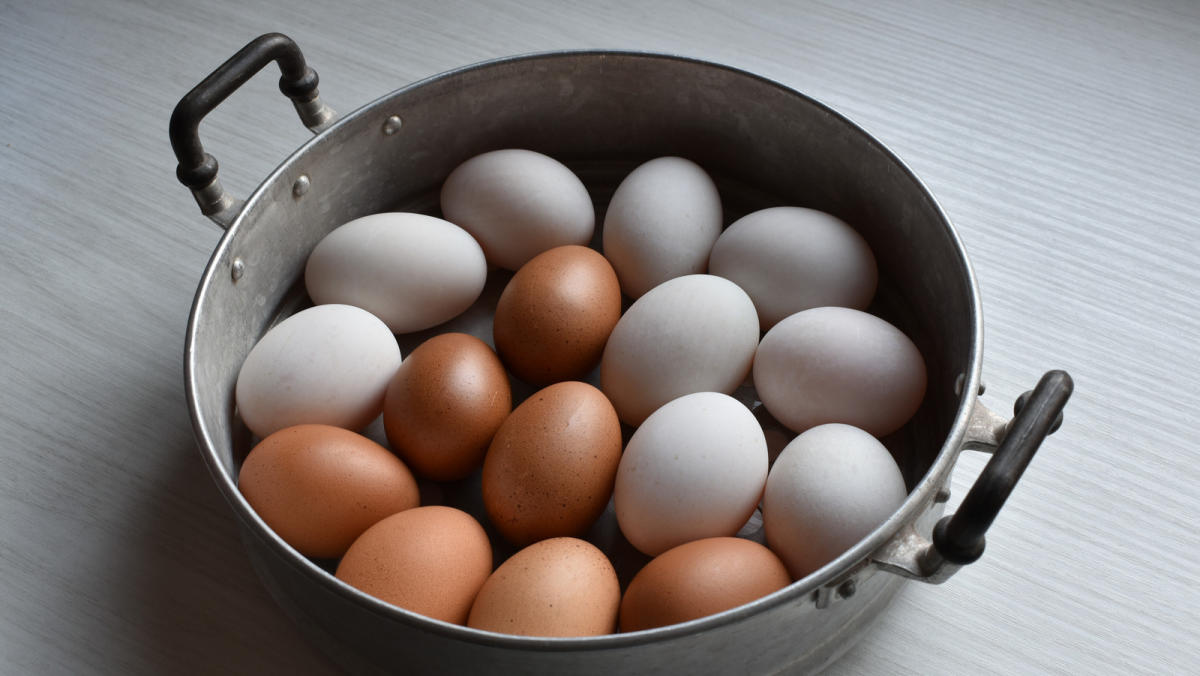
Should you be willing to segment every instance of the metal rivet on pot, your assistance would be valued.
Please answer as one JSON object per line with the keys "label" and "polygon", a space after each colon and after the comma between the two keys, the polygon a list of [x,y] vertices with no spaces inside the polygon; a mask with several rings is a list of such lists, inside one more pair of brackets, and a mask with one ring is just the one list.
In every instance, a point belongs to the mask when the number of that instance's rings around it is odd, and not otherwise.
{"label": "metal rivet on pot", "polygon": [[949,488],[943,487],[939,489],[934,498],[934,503],[944,503],[948,502],[951,494]]}
{"label": "metal rivet on pot", "polygon": [[302,173],[294,182],[292,191],[295,198],[299,198],[308,192],[311,185],[310,177]]}
{"label": "metal rivet on pot", "polygon": [[857,590],[855,581],[851,579],[842,583],[837,589],[837,594],[840,598],[847,599],[855,595]]}
{"label": "metal rivet on pot", "polygon": [[236,282],[243,276],[245,267],[241,258],[235,258],[231,267],[231,279]]}
{"label": "metal rivet on pot", "polygon": [[[961,395],[966,379],[966,373],[960,373],[956,379],[954,389],[956,396]],[[980,381],[977,391],[977,396],[982,396],[986,390],[986,385],[984,382]]]}
{"label": "metal rivet on pot", "polygon": [[390,115],[385,121],[382,128],[383,133],[389,136],[394,134],[402,128],[403,121],[398,115]]}

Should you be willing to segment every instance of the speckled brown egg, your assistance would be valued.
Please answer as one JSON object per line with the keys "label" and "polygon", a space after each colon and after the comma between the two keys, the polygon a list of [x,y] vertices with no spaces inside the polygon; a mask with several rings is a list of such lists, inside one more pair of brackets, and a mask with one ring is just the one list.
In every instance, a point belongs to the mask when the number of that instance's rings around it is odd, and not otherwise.
{"label": "speckled brown egg", "polygon": [[489,346],[474,336],[461,333],[447,333],[430,338],[419,346],[404,360],[389,384],[384,401],[384,421],[387,438],[394,451],[420,476],[439,481],[462,479],[479,466],[492,438],[512,409],[512,398],[508,378],[501,362]]}
{"label": "speckled brown egg", "polygon": [[569,381],[549,386],[535,393],[515,409],[496,434],[485,457],[482,475],[482,497],[489,517],[501,534],[513,544],[524,545],[550,537],[581,535],[598,517],[611,497],[622,446],[620,423],[610,401],[596,388],[583,382]]}
{"label": "speckled brown egg", "polygon": [[620,600],[620,588],[615,570],[603,552],[588,542],[574,538],[552,538],[535,543],[519,551],[493,572],[478,593],[471,610],[467,626],[495,632],[520,635],[570,637],[608,634],[614,632]]}
{"label": "speckled brown egg", "polygon": [[612,267],[600,253],[584,246],[570,245],[555,248],[537,255],[522,266],[506,286],[498,302],[493,325],[493,336],[499,355],[515,376],[537,385],[582,378],[598,364],[607,339],[621,315],[621,292],[617,276]]}
{"label": "speckled brown egg", "polygon": [[671,549],[653,559],[637,573],[626,590],[620,607],[620,629],[624,632],[644,630],[700,618],[740,606],[787,586],[791,580],[782,561],[766,547],[753,541],[730,537],[716,537],[689,542]]}
{"label": "speckled brown egg", "polygon": [[325,558],[341,556],[356,538],[368,528],[387,516],[416,507],[419,502],[418,486],[404,463],[384,447],[361,435],[338,427],[315,424],[304,424],[285,428],[271,434],[258,443],[246,457],[238,477],[239,489],[260,517],[286,542],[306,556]]}
{"label": "speckled brown egg", "polygon": [[466,512],[446,506],[427,506],[405,511],[384,519],[367,530],[351,545],[336,570],[336,577],[364,592],[392,604],[432,618],[465,625],[474,598],[491,572],[492,556],[490,543],[481,525]]}

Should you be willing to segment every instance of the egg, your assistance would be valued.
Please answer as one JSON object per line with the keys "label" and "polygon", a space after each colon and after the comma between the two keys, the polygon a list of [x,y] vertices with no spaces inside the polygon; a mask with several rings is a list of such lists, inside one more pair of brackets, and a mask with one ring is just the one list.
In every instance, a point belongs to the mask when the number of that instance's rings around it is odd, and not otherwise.
{"label": "egg", "polygon": [[470,611],[468,626],[493,632],[530,636],[559,637],[590,636],[612,633],[615,627],[621,596],[617,574],[605,554],[588,542],[574,538],[564,537],[539,541],[517,552],[494,571],[481,588]]}
{"label": "egg", "polygon": [[235,387],[237,411],[248,428],[260,438],[286,427],[306,423],[327,424],[354,430],[362,428],[380,414],[386,389],[401,360],[400,349],[392,333],[382,321],[365,310],[348,305],[332,304],[308,308],[285,319],[267,332],[250,351],[240,368]]}
{"label": "egg", "polygon": [[640,165],[621,182],[610,200],[603,223],[602,250],[615,269],[624,293],[635,299],[669,279],[706,271],[710,251],[721,232],[722,208],[717,188],[706,172],[696,163],[680,157],[660,157]]}
{"label": "egg", "polygon": [[444,182],[440,196],[443,217],[468,231],[477,239],[490,263],[513,272],[537,254],[555,247],[570,244],[585,245],[591,240],[595,224],[595,211],[589,193],[578,177],[567,167],[553,158],[533,151],[520,149],[504,149],[485,153],[468,159],[451,172]]}
{"label": "egg", "polygon": [[499,355],[516,377],[534,384],[543,385],[560,381],[581,379],[598,364],[606,342],[621,313],[621,293],[615,272],[602,255],[587,247],[568,245],[541,253],[522,266],[508,283],[498,301],[493,324],[493,337]]}
{"label": "egg", "polygon": [[475,337],[461,333],[447,333],[432,337],[417,347],[402,363],[390,382],[384,399],[383,414],[386,436],[391,447],[420,476],[439,481],[462,479],[480,466],[489,443],[512,409],[512,397],[506,372],[498,357],[487,344]]}
{"label": "egg", "polygon": [[324,237],[311,252],[305,267],[305,284],[309,295],[316,304],[340,303],[360,307],[380,317],[393,333],[408,333],[441,324],[466,310],[481,295],[486,279],[487,267],[482,248],[465,230],[442,219],[416,213],[379,213],[358,218],[336,228]]}
{"label": "egg", "polygon": [[620,628],[622,632],[645,630],[701,618],[743,605],[787,586],[792,581],[782,561],[765,546],[745,539],[730,537],[716,537],[693,541],[675,547],[657,556],[642,568],[631,581],[622,599],[620,609]]}
{"label": "egg", "polygon": [[886,448],[869,433],[849,425],[833,423],[814,427],[798,436],[783,451],[770,471],[763,500],[763,516],[767,544],[785,563],[791,575],[798,580],[817,570],[846,551],[882,524],[900,507],[906,496],[905,484],[897,464]]}
{"label": "egg", "polygon": [[403,462],[382,446],[359,434],[333,426],[308,424],[290,427],[274,432],[258,443],[246,457],[238,474],[238,488],[261,519],[287,543],[306,557],[338,558],[362,532],[385,517],[418,506],[419,494],[415,479]]}
{"label": "egg", "polygon": [[732,393],[745,379],[751,368],[759,338],[758,319],[752,300],[734,282],[711,275],[687,275],[664,282],[634,302],[614,327],[602,356],[600,368],[600,387],[611,400],[623,422],[636,427],[657,408],[685,394],[706,391]]}
{"label": "egg", "polygon": [[885,320],[857,310],[835,307],[823,307],[802,311],[786,318],[765,334],[757,351],[753,369],[753,377],[758,394],[767,410],[784,425],[799,433],[819,424],[837,422],[857,426],[876,436],[884,436],[898,429],[914,415],[923,400],[927,380],[925,363],[918,349],[906,335]]}
{"label": "egg", "polygon": [[620,424],[615,411],[602,392],[583,382],[568,381],[549,386],[535,393],[517,407],[501,426],[488,449],[482,471],[482,497],[489,519],[506,539],[517,545],[525,545],[545,538],[581,535],[601,515],[611,497],[622,445]]}
{"label": "egg", "polygon": [[443,506],[428,506],[407,510],[386,518],[366,530],[349,548],[336,569],[336,578],[387,603],[436,619],[456,624],[465,624],[475,597],[491,572],[492,556],[490,543],[481,525],[466,512]]}
{"label": "egg", "polygon": [[832,215],[812,209],[784,206],[756,211],[734,222],[717,239],[709,259],[709,273],[733,280],[751,297],[758,312],[761,329],[766,331],[787,316],[815,307],[839,306],[865,310],[874,296],[878,277],[875,258],[865,239],[849,225]]}
{"label": "egg", "polygon": [[671,401],[650,415],[631,437],[620,461],[615,483],[614,505],[621,532],[634,547],[652,557],[683,543],[703,538],[734,535],[749,520],[761,497],[768,470],[767,446],[761,427],[749,409],[735,399],[722,393],[704,392],[687,395]]}

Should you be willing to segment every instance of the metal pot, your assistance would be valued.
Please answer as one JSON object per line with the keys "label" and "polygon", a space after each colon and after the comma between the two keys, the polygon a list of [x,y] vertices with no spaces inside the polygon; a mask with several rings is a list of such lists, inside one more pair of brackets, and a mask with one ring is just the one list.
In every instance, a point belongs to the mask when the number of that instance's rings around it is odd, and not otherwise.
{"label": "metal pot", "polygon": [[[548,673],[601,674],[661,671],[722,674],[821,669],[850,647],[908,578],[939,583],[983,553],[984,533],[1042,440],[1054,429],[1073,384],[1063,371],[1048,372],[1010,421],[979,403],[982,327],[977,283],[958,235],[929,192],[907,167],[869,134],[831,109],[787,87],[736,69],[676,56],[608,51],[559,52],[495,60],[453,71],[401,88],[340,119],[319,100],[315,75],[290,39],[273,33],[253,41],[185,96],[172,116],[170,131],[182,181],[192,190],[204,214],[227,229],[204,273],[193,306],[186,338],[186,388],[194,428],[204,460],[235,514],[252,563],[273,596],[320,648],[353,671]],[[301,275],[308,252],[331,228],[362,215],[387,210],[437,212],[438,188],[451,169],[472,155],[501,147],[529,147],[571,165],[589,187],[601,213],[617,182],[638,163],[663,154],[685,156],[704,166],[717,181],[729,219],[769,205],[803,205],[833,213],[858,228],[877,254],[881,281],[873,312],[896,324],[914,340],[927,360],[929,384],[924,406],[907,426],[884,440],[899,462],[910,491],[906,501],[890,518],[850,550],[803,580],[745,606],[692,622],[643,632],[574,639],[529,638],[495,634],[439,622],[376,600],[335,579],[328,563],[306,559],[286,544],[259,519],[236,487],[237,471],[252,439],[234,412],[233,387],[241,362],[268,326],[307,304]],[[316,136],[280,165],[244,203],[225,194],[216,178],[216,161],[204,152],[196,133],[201,118],[272,59],[282,68],[280,87]],[[956,515],[940,521],[952,468],[963,448],[995,452]],[[467,312],[477,334],[489,336],[486,291],[481,310]]]}

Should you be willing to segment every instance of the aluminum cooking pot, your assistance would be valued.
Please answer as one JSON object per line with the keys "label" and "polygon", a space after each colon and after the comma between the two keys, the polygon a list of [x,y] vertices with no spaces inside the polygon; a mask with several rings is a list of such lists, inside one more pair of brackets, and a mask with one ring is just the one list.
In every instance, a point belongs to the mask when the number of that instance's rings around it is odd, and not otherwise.
{"label": "aluminum cooking pot", "polygon": [[[191,189],[204,214],[226,229],[199,283],[186,336],[186,391],[197,440],[207,466],[234,512],[251,561],[271,594],[317,646],[353,672],[555,673],[602,674],[656,672],[729,674],[817,670],[849,648],[908,578],[939,583],[982,554],[985,532],[1040,443],[1057,425],[1073,384],[1066,373],[1052,370],[1019,402],[1010,421],[979,402],[982,336],[978,289],[965,251],[953,227],[930,193],[903,163],[870,135],[831,109],[787,87],[740,70],[677,56],[609,51],[558,52],[494,60],[412,83],[339,119],[318,97],[317,77],[291,39],[272,33],[253,41],[180,100],[169,125],[181,181]],[[451,169],[474,154],[506,147],[530,148],[562,160],[584,180],[601,215],[616,185],[634,166],[654,157],[677,154],[700,163],[716,180],[728,220],[768,206],[799,205],[827,211],[856,226],[877,254],[880,288],[871,310],[909,334],[926,358],[929,384],[924,403],[909,425],[884,440],[900,465],[909,493],[901,507],[863,540],[821,570],[753,603],[703,619],[647,631],[586,638],[532,638],[496,634],[436,621],[372,598],[334,578],[331,562],[307,560],[285,543],[256,515],[236,487],[237,473],[253,439],[234,411],[234,384],[241,362],[270,325],[307,305],[302,276],[307,254],[332,227],[381,210],[438,213],[438,188]],[[217,180],[217,165],[198,140],[202,117],[273,59],[283,71],[280,86],[315,136],[281,164],[245,202],[229,197]],[[953,465],[964,448],[995,453],[956,514],[941,520]],[[452,326],[490,339],[490,312],[508,273],[494,272],[482,299]],[[467,489],[446,491],[447,501],[482,515]],[[612,510],[592,533],[613,554]],[[431,332],[399,337],[408,350]]]}

